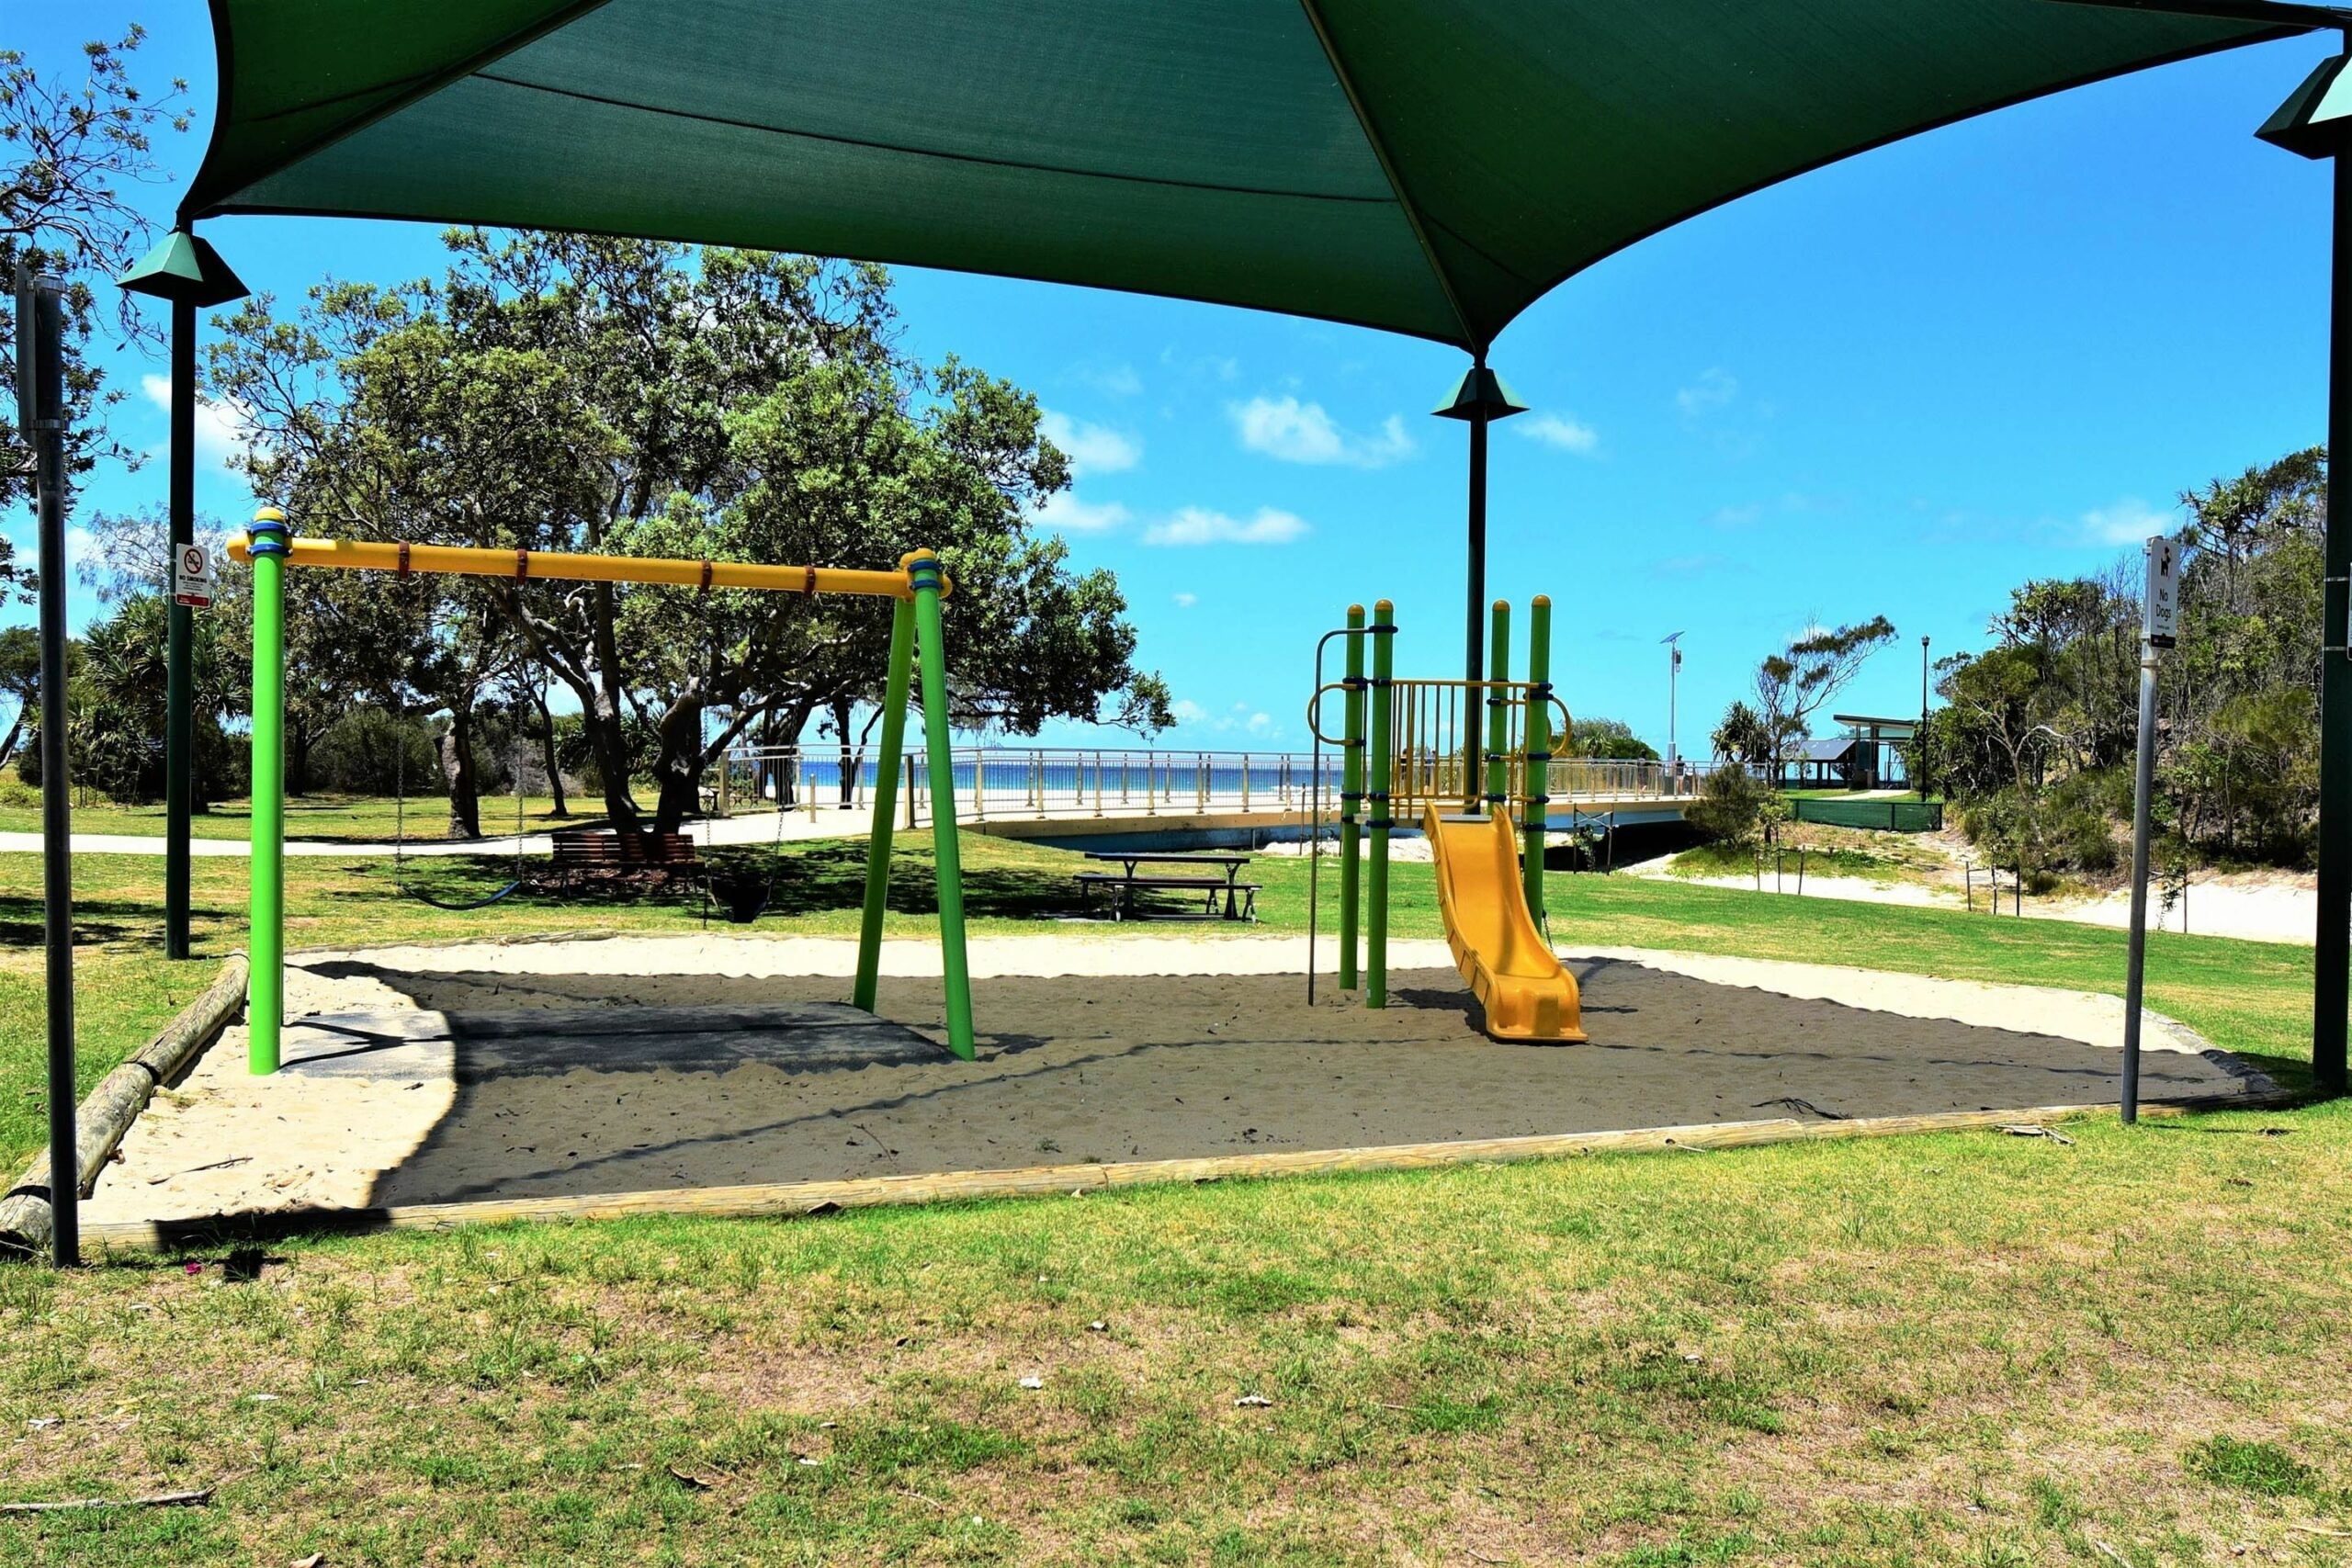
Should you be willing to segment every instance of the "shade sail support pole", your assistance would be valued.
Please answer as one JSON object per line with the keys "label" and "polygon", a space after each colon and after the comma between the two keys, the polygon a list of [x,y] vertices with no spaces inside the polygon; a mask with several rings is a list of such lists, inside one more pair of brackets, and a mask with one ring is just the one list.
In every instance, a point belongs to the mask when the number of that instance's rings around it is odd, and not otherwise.
{"label": "shade sail support pole", "polygon": [[[183,961],[190,956],[191,817],[193,807],[193,609],[176,603],[176,595],[167,599],[165,771],[165,958]],[[193,543],[194,434],[196,304],[188,298],[171,300],[168,525],[172,560],[176,561],[180,547]]]}
{"label": "shade sail support pole", "polygon": [[2340,152],[2335,156],[2330,280],[2328,448],[2323,645],[2337,645],[2322,656],[2318,891],[2315,939],[2312,1060],[2315,1083],[2324,1093],[2341,1096],[2346,1089],[2347,982],[2352,980],[2352,650],[2345,649],[2352,597],[2352,160]]}
{"label": "shade sail support pole", "polygon": [[1486,571],[1489,414],[1483,407],[1474,410],[1469,422],[1469,451],[1465,555],[1466,584],[1464,680],[1475,683],[1482,679],[1482,625],[1486,596]]}
{"label": "shade sail support pole", "polygon": [[2323,621],[2320,643],[2320,761],[2317,886],[2312,1018],[2312,1069],[2315,1085],[2324,1095],[2343,1095],[2346,1089],[2347,981],[2352,981],[2352,110],[2338,90],[2352,61],[2352,28],[2345,29],[2346,53],[2323,62],[2256,132],[2257,138],[2309,159],[2334,162],[2329,290],[2326,522],[2323,546]]}

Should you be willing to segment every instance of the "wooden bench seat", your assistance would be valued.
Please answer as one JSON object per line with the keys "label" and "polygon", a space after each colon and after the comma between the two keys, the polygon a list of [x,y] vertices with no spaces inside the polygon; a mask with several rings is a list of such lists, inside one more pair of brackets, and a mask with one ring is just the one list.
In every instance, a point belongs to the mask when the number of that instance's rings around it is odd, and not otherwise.
{"label": "wooden bench seat", "polygon": [[599,831],[558,833],[552,840],[552,861],[559,888],[567,888],[585,875],[614,881],[645,876],[669,880],[698,877],[706,869],[692,838],[685,833]]}

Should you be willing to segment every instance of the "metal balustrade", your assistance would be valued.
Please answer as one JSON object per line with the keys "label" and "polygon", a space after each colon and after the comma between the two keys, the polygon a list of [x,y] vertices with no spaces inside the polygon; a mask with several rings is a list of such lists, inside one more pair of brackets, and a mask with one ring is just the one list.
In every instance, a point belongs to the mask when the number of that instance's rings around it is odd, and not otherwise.
{"label": "metal balustrade", "polygon": [[[993,747],[956,749],[952,754],[956,814],[967,821],[1093,817],[1306,816],[1316,808],[1316,765],[1306,753],[1198,750]],[[729,751],[703,791],[705,807],[725,817],[782,808],[813,818],[837,811],[865,812],[876,770],[872,748],[741,747]],[[1548,794],[1565,805],[1688,798],[1697,794],[1709,766],[1686,761],[1673,771],[1659,761],[1556,757],[1549,765]],[[900,806],[909,825],[928,820],[933,781],[922,752],[906,753]],[[1327,754],[1321,767],[1322,810],[1336,812],[1341,762]],[[1459,758],[1408,759],[1430,771],[1459,766]]]}

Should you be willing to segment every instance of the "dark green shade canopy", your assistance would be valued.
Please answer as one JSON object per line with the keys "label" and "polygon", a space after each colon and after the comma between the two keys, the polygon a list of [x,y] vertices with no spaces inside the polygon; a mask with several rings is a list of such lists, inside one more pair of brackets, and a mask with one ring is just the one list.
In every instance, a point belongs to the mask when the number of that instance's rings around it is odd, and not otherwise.
{"label": "dark green shade canopy", "polygon": [[174,230],[117,281],[120,288],[202,308],[244,298],[249,291],[209,242],[184,230]]}
{"label": "dark green shade canopy", "polygon": [[2269,12],[2231,18],[2046,0],[211,0],[223,77],[216,134],[181,218],[243,212],[328,213],[583,231],[754,246],[1006,275],[1250,306],[1408,333],[1478,351],[1550,287],[1643,237],[1758,186],[1918,130],[2118,72],[2296,30]]}

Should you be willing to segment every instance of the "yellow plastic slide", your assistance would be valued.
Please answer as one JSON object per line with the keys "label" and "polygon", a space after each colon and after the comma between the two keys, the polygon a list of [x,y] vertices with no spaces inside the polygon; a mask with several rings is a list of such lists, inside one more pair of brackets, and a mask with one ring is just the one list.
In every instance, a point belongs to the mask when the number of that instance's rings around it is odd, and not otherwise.
{"label": "yellow plastic slide", "polygon": [[1517,836],[1507,813],[1483,817],[1448,817],[1432,806],[1425,811],[1424,828],[1432,848],[1440,905],[1448,940],[1460,971],[1485,1009],[1487,1034],[1499,1040],[1585,1041],[1577,980],[1561,964],[1531,915],[1523,892]]}

